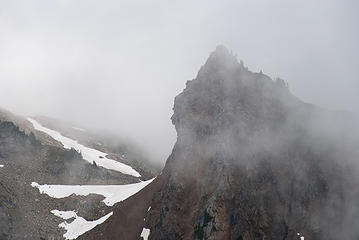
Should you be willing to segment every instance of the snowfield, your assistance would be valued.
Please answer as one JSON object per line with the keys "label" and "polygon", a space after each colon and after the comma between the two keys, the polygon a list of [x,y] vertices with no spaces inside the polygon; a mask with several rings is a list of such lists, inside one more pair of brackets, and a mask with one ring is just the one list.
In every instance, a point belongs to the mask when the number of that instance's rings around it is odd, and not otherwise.
{"label": "snowfield", "polygon": [[3,168],[4,166],[5,165],[0,165],[0,168]]}
{"label": "snowfield", "polygon": [[87,131],[86,130],[78,127],[73,126],[72,129],[83,132]]}
{"label": "snowfield", "polygon": [[73,148],[81,153],[83,157],[83,159],[87,161],[92,164],[94,162],[99,166],[103,167],[107,169],[118,171],[125,174],[131,175],[137,177],[142,177],[139,173],[130,166],[127,165],[106,157],[108,154],[92,148],[87,147],[79,143],[75,140],[69,138],[62,135],[58,132],[45,127],[40,124],[35,120],[30,118],[26,119],[31,122],[36,130],[46,133],[54,139],[62,143],[65,149],[69,149]]}
{"label": "snowfield", "polygon": [[[63,198],[68,197],[73,194],[80,196],[86,196],[90,194],[96,194],[104,196],[103,202],[108,206],[112,206],[116,203],[123,201],[138,192],[152,182],[154,179],[133,184],[119,185],[46,185],[48,184],[41,185],[35,182],[31,182],[31,186],[37,188],[41,194],[45,194],[53,198]],[[54,139],[63,144],[64,148],[68,149],[72,148],[80,152],[85,160],[92,164],[95,162],[99,166],[137,177],[142,177],[139,173],[131,167],[127,165],[108,158],[106,153],[84,146],[77,141],[64,136],[60,133],[45,127],[40,124],[34,119],[28,118],[27,120],[31,122],[36,130],[46,133]],[[66,239],[75,239],[81,235],[106,221],[113,213],[113,211],[97,220],[93,221],[88,221],[82,217],[78,216],[75,211],[68,211],[52,210],[51,213],[65,220],[65,221],[59,224],[59,227],[64,228],[67,232],[62,236]],[[147,240],[151,230],[143,228],[141,235],[145,240]],[[84,130],[74,127],[73,128],[79,131]]]}
{"label": "snowfield", "polygon": [[301,236],[301,235],[298,231],[297,236],[301,237],[300,238],[300,240],[305,240],[304,236]]}
{"label": "snowfield", "polygon": [[143,237],[144,240],[148,240],[148,238],[150,234],[150,229],[143,228],[142,232],[141,233],[140,237]]}
{"label": "snowfield", "polygon": [[62,236],[66,239],[75,239],[86,232],[89,231],[98,225],[101,224],[106,221],[109,217],[113,215],[113,211],[97,220],[93,221],[87,221],[87,220],[83,218],[78,216],[75,211],[66,211],[52,210],[51,213],[65,220],[67,220],[73,218],[75,219],[69,223],[65,221],[59,224],[59,227],[64,228],[67,232]]}
{"label": "snowfield", "polygon": [[[148,238],[150,234],[150,229],[144,228],[143,229],[140,236],[141,237],[145,240],[148,240]],[[150,211],[151,207],[150,205],[147,211],[148,212]],[[144,220],[145,222],[145,217]]]}
{"label": "snowfield", "polygon": [[112,206],[116,203],[124,200],[138,192],[154,180],[153,179],[138,183],[123,185],[46,185],[40,185],[36,182],[32,182],[31,186],[38,188],[41,194],[46,194],[51,197],[56,198],[64,198],[69,196],[73,194],[81,196],[86,196],[90,194],[96,194],[104,196],[106,198],[102,201],[108,206]]}

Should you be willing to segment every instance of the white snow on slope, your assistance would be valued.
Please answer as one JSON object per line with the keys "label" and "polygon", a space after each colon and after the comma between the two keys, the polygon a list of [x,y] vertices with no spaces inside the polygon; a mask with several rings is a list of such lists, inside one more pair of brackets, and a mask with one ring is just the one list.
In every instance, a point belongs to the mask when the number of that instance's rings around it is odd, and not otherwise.
{"label": "white snow on slope", "polygon": [[59,227],[64,228],[67,232],[62,236],[66,239],[75,239],[86,232],[91,230],[92,229],[96,226],[106,221],[109,217],[113,215],[113,211],[97,220],[93,221],[87,221],[87,220],[83,218],[78,216],[75,211],[66,211],[52,210],[51,213],[66,220],[73,218],[75,218],[72,222],[68,223],[69,222],[65,221],[59,224]]}
{"label": "white snow on slope", "polygon": [[0,165],[0,168],[3,168],[4,166],[5,165]]}
{"label": "white snow on slope", "polygon": [[75,126],[71,127],[75,130],[81,131],[84,132],[87,130],[77,127],[73,127]]}
{"label": "white snow on slope", "polygon": [[49,135],[56,140],[60,142],[65,146],[63,147],[69,149],[73,148],[82,153],[83,159],[87,161],[92,164],[95,162],[99,166],[109,169],[121,172],[122,173],[130,175],[137,177],[142,177],[139,173],[131,167],[125,164],[116,161],[112,159],[106,158],[107,154],[92,148],[87,147],[79,143],[75,140],[69,138],[62,135],[58,132],[45,127],[40,124],[35,120],[30,118],[26,119],[31,122],[36,130],[44,132]]}
{"label": "white snow on slope", "polygon": [[112,206],[116,203],[124,200],[138,192],[154,180],[152,179],[150,180],[134,184],[120,185],[45,185],[40,185],[36,182],[32,182],[31,186],[38,188],[41,194],[46,194],[51,197],[56,198],[64,198],[69,196],[73,194],[82,196],[86,196],[92,193],[104,196],[106,198],[102,201],[108,206]]}
{"label": "white snow on slope", "polygon": [[304,236],[301,236],[301,235],[298,231],[297,236],[300,236],[300,240],[305,240]]}
{"label": "white snow on slope", "polygon": [[150,229],[143,228],[143,229],[140,236],[143,237],[144,240],[148,240],[148,238],[150,234]]}
{"label": "white snow on slope", "polygon": [[54,214],[54,215],[63,219],[66,220],[73,218],[76,218],[77,216],[76,212],[72,211],[65,211],[53,210],[50,212]]}

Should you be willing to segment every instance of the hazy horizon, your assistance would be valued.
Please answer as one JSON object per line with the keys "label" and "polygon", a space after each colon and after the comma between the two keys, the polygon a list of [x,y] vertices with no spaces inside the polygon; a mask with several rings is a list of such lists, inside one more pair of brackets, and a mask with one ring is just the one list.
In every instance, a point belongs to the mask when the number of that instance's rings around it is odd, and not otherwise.
{"label": "hazy horizon", "polygon": [[235,53],[251,71],[262,71],[273,78],[280,77],[288,82],[291,92],[302,100],[330,109],[359,112],[358,78],[359,46],[359,30],[356,26],[359,21],[359,1],[293,1],[277,0],[269,2],[248,0],[240,1],[183,1],[170,3],[165,1],[89,1],[4,1],[0,1],[0,106],[16,113],[26,115],[43,115],[75,122],[90,127],[107,129],[130,137],[140,144],[156,162],[164,162],[171,151],[177,134],[170,120],[174,98],[184,89],[187,80],[195,78],[198,70],[218,44],[222,44]]}

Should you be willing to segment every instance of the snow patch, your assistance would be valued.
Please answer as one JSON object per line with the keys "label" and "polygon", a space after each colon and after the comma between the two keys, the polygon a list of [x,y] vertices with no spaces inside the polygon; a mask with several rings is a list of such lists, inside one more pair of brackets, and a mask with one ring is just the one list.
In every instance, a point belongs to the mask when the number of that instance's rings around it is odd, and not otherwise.
{"label": "snow patch", "polygon": [[300,240],[304,240],[304,236],[301,236],[301,235],[298,231],[297,236],[300,236]]}
{"label": "snow patch", "polygon": [[81,196],[86,196],[90,194],[96,194],[104,196],[106,198],[102,201],[108,206],[112,206],[116,203],[124,200],[135,194],[145,187],[155,179],[150,180],[134,184],[120,185],[46,185],[40,185],[36,182],[32,182],[30,186],[38,188],[41,194],[46,194],[51,197],[56,198],[64,198],[69,196],[73,194]]}
{"label": "snow patch", "polygon": [[76,212],[72,211],[65,211],[53,210],[50,212],[54,214],[54,215],[63,219],[66,220],[73,218],[76,218],[77,216]]}
{"label": "snow patch", "polygon": [[144,240],[148,240],[148,238],[150,234],[150,229],[144,228],[143,229],[140,236],[143,237]]}
{"label": "snow patch", "polygon": [[51,213],[52,213],[56,216],[60,217],[65,220],[72,219],[70,218],[75,218],[72,222],[68,223],[69,222],[65,221],[59,224],[59,227],[64,228],[67,232],[62,236],[66,239],[75,239],[81,235],[92,229],[98,225],[101,224],[106,221],[109,217],[113,215],[113,211],[97,220],[93,221],[88,221],[85,219],[77,215],[76,212],[72,211],[66,211],[52,210]]}
{"label": "snow patch", "polygon": [[84,132],[87,130],[77,127],[74,127],[73,125],[72,129]]}
{"label": "snow patch", "polygon": [[44,132],[49,135],[54,139],[62,143],[65,149],[69,149],[73,148],[82,153],[83,159],[87,161],[92,164],[95,162],[99,166],[103,167],[107,169],[118,171],[125,174],[131,175],[137,177],[142,177],[139,173],[130,166],[127,165],[106,157],[108,154],[92,148],[87,147],[79,143],[75,140],[69,138],[62,135],[58,132],[45,127],[40,124],[35,120],[30,118],[26,119],[31,122],[36,130]]}
{"label": "snow patch", "polygon": [[0,168],[3,168],[4,166],[5,165],[0,165]]}
{"label": "snow patch", "polygon": [[148,213],[150,211],[151,207],[152,206],[150,206],[147,211]]}

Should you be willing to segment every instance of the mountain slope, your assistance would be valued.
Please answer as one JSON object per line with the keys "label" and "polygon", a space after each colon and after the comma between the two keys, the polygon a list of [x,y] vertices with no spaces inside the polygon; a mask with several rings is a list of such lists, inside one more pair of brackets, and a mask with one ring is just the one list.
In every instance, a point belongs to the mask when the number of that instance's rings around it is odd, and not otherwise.
{"label": "mountain slope", "polygon": [[[39,194],[38,189],[29,187],[31,181],[58,183],[59,179],[75,184],[82,181],[117,182],[116,176],[120,176],[122,184],[140,180],[131,176],[111,174],[102,168],[84,161],[77,151],[62,148],[62,144],[38,132],[20,119],[20,128],[9,119],[0,121],[0,165],[4,165],[0,170],[0,237],[7,239],[62,239],[63,230],[56,226],[61,220],[48,212],[57,209],[64,215],[75,215],[73,209],[89,220],[100,220],[109,215],[105,222],[80,236],[79,239],[140,239],[149,233],[148,239],[162,240],[175,239],[221,239],[246,240],[269,239],[332,240],[336,239],[351,240],[359,239],[359,162],[359,135],[358,121],[350,113],[329,111],[301,101],[290,92],[286,83],[280,79],[273,80],[262,73],[251,72],[224,47],[220,45],[210,56],[194,80],[188,81],[183,92],[176,97],[172,119],[178,138],[162,172],[158,177],[140,191],[121,202],[109,207],[102,202],[103,197],[96,195],[84,196],[72,195],[67,198],[54,200],[45,194]],[[44,125],[60,132],[68,138],[77,139],[80,143],[124,160],[122,147],[97,145],[93,140],[87,141],[82,130],[69,131],[47,119],[37,119]],[[69,171],[51,171],[63,169],[63,165],[80,163],[85,170],[73,179],[68,177]],[[146,170],[141,159],[132,167],[147,174],[146,179],[151,176],[151,170]],[[59,187],[32,184],[40,190]]]}
{"label": "mountain slope", "polygon": [[158,174],[160,168],[152,164],[137,145],[132,143],[129,139],[124,139],[114,133],[110,133],[103,130],[98,130],[86,129],[79,127],[75,124],[43,116],[37,116],[33,118],[43,126],[61,133],[65,137],[76,140],[78,143],[105,153],[109,156],[107,157],[131,166],[141,173],[142,179],[149,179]]}
{"label": "mountain slope", "polygon": [[[0,220],[0,239],[62,239],[66,236],[70,237],[79,235],[92,226],[106,216],[111,216],[111,206],[102,200],[109,195],[113,196],[110,202],[113,204],[132,195],[147,184],[147,182],[141,182],[140,179],[148,179],[154,175],[144,167],[139,170],[146,175],[140,178],[112,170],[106,169],[84,160],[82,154],[73,149],[66,149],[62,142],[57,141],[49,135],[43,131],[38,131],[33,127],[32,123],[24,118],[2,110],[0,114]],[[72,193],[65,197],[54,198],[43,189],[68,189],[75,185]],[[91,148],[87,148],[91,153],[100,154],[101,160],[105,160],[107,154]],[[65,225],[60,217],[71,214],[72,215]],[[94,188],[85,194],[75,194],[82,191],[86,188]],[[46,185],[39,185],[35,182],[50,184],[63,184],[58,186]],[[121,184],[138,183],[142,186],[125,185],[117,186]],[[69,229],[65,231],[64,226],[76,230],[73,234]],[[106,151],[107,147],[104,142],[101,150]],[[92,137],[92,141],[96,141],[96,137]],[[67,139],[75,144],[75,140]],[[81,183],[86,185],[75,187]],[[94,186],[88,184],[103,184]],[[118,184],[116,185],[102,185],[104,184]],[[61,135],[57,131],[56,135]],[[127,158],[128,162],[132,158]]]}
{"label": "mountain slope", "polygon": [[164,184],[161,190],[154,195],[145,225],[151,232],[149,239],[239,239],[243,240],[256,239],[295,239],[303,236],[307,239],[358,239],[359,211],[357,203],[359,199],[358,182],[358,127],[350,114],[328,111],[303,102],[291,94],[283,80],[278,79],[274,81],[262,73],[252,73],[225,48],[220,45],[211,55],[194,80],[187,82],[185,90],[176,97],[172,119],[177,131],[178,139],[163,171]]}

